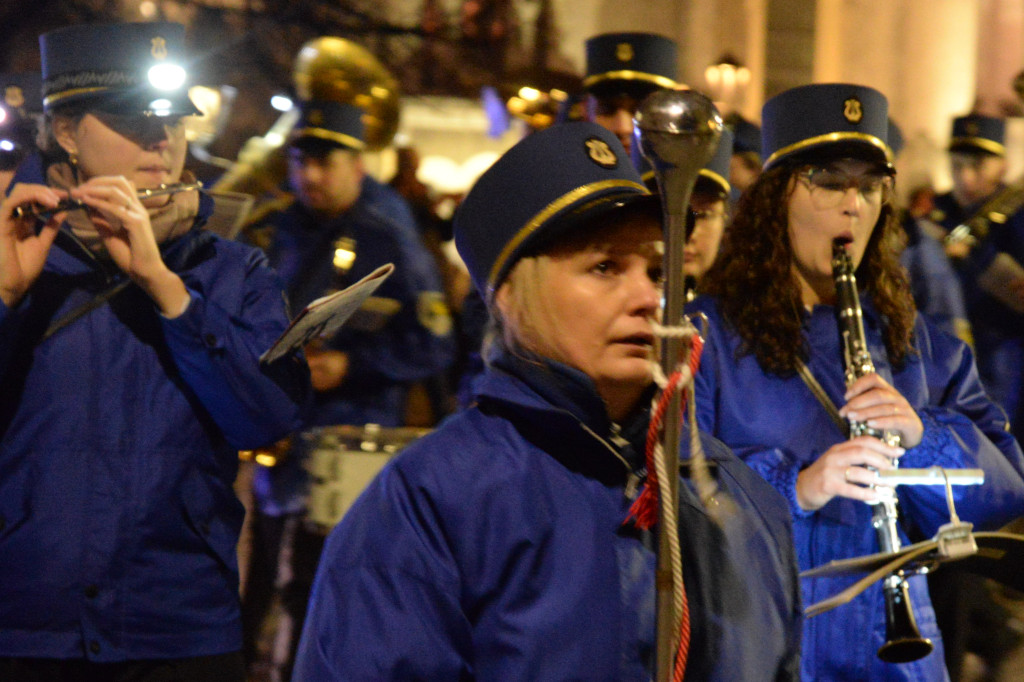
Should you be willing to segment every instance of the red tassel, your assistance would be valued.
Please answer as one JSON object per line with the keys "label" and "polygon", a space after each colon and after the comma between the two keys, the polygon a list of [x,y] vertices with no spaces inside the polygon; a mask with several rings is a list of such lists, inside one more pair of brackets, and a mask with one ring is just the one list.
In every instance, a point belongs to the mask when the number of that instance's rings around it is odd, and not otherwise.
{"label": "red tassel", "polygon": [[654,488],[648,480],[644,485],[640,494],[631,505],[629,515],[626,520],[635,519],[635,526],[642,530],[649,530],[657,523],[658,517],[658,500],[655,486]]}

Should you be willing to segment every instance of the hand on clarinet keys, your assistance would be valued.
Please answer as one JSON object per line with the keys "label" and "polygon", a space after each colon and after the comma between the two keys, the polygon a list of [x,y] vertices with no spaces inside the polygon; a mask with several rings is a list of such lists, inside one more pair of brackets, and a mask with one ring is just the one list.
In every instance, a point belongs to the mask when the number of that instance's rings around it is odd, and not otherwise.
{"label": "hand on clarinet keys", "polygon": [[875,470],[888,470],[894,467],[893,461],[904,453],[904,448],[891,446],[873,436],[861,436],[840,442],[831,447],[809,466],[799,473],[796,486],[796,499],[801,508],[807,511],[816,511],[837,496],[848,498],[870,503],[879,501],[883,495],[891,494],[884,491],[885,485],[879,481]]}
{"label": "hand on clarinet keys", "polygon": [[880,431],[890,431],[900,434],[902,447],[911,448],[920,443],[923,435],[923,423],[910,403],[895,389],[876,373],[871,373],[859,378],[850,385],[845,395],[847,402],[839,411],[840,415],[848,419],[865,423],[869,426]]}

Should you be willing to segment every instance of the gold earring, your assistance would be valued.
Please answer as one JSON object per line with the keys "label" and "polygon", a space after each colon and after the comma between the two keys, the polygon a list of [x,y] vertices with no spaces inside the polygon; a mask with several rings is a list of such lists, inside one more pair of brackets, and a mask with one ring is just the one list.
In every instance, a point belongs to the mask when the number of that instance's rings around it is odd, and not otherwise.
{"label": "gold earring", "polygon": [[69,153],[69,161],[72,166],[77,166],[78,164],[78,155],[74,153]]}

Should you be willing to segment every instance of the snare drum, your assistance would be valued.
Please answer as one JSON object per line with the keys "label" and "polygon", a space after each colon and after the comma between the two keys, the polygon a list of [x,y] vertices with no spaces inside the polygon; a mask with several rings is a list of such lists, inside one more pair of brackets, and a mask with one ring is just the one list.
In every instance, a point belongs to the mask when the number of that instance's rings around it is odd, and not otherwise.
{"label": "snare drum", "polygon": [[325,534],[333,528],[363,490],[390,459],[405,446],[430,431],[430,429],[407,427],[382,427],[376,424],[368,424],[364,426],[344,425],[323,427],[304,432],[302,436],[309,453],[305,465],[311,477],[310,491],[307,503],[307,526]]}

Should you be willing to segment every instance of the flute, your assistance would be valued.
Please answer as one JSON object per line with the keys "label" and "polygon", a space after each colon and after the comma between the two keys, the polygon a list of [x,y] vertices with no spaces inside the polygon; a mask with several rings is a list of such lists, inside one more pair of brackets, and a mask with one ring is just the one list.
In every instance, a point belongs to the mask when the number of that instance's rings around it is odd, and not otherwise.
{"label": "flute", "polygon": [[[18,219],[30,216],[40,219],[47,219],[53,215],[63,211],[87,208],[87,206],[83,201],[78,199],[70,198],[60,201],[56,207],[45,207],[35,203],[28,203],[17,206],[12,212],[12,217]],[[161,184],[153,188],[140,189],[135,193],[140,200],[152,197],[168,195],[186,191],[193,191],[201,189],[204,185],[199,181],[188,183]]]}

